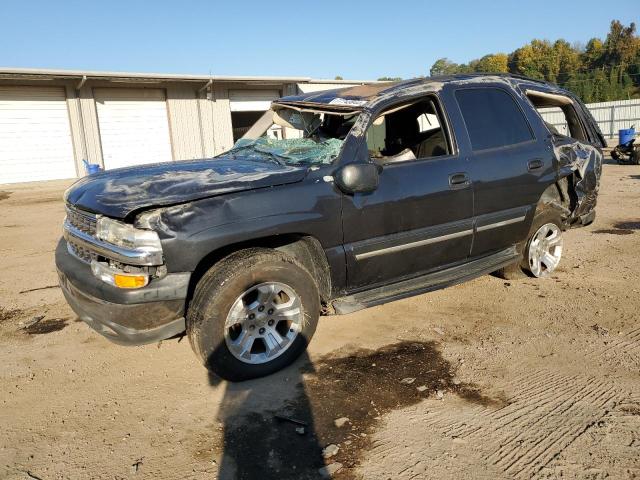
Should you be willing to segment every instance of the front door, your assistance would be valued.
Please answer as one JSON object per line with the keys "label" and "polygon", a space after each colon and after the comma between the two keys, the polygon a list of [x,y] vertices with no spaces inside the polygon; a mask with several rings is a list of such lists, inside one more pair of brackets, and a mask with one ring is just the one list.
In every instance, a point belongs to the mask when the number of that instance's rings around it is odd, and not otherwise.
{"label": "front door", "polygon": [[405,106],[392,106],[382,118],[378,117],[367,133],[367,143],[372,160],[382,166],[378,188],[373,193],[345,195],[343,202],[343,227],[349,289],[353,291],[417,275],[465,260],[469,256],[473,235],[473,192],[466,159],[460,157],[449,134],[437,98],[429,96]]}

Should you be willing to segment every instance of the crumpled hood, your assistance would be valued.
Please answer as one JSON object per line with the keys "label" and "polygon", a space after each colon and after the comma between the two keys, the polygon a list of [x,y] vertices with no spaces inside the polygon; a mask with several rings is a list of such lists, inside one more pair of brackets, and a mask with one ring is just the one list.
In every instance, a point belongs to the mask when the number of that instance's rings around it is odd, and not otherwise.
{"label": "crumpled hood", "polygon": [[79,208],[115,218],[123,218],[136,210],[152,207],[173,205],[231,192],[280,185],[297,182],[303,179],[308,167],[294,166],[286,166],[266,161],[250,160],[222,156],[216,158],[162,163],[111,170],[84,177],[69,188],[65,194],[65,200]]}

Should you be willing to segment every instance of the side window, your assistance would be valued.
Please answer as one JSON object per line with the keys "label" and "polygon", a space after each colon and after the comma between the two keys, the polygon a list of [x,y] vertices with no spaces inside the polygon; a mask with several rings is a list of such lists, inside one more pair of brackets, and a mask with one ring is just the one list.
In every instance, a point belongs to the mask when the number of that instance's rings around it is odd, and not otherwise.
{"label": "side window", "polygon": [[372,159],[381,164],[447,155],[451,152],[450,144],[442,126],[441,113],[434,98],[429,97],[418,101],[392,107],[378,116],[368,129],[366,135],[367,146]]}
{"label": "side window", "polygon": [[503,90],[495,88],[475,88],[456,91],[456,97],[470,137],[472,147],[474,151],[513,145],[528,141],[534,138],[522,111],[511,96]]}
{"label": "side window", "polygon": [[569,137],[582,141],[591,141],[583,126],[572,100],[568,97],[560,95],[528,90],[527,96],[542,118],[551,135]]}

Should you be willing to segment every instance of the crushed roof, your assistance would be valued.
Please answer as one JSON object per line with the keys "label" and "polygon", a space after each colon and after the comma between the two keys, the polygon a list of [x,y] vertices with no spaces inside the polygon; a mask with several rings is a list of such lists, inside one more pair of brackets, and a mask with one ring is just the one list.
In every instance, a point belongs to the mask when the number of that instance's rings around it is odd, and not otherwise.
{"label": "crushed roof", "polygon": [[513,81],[519,83],[541,84],[551,87],[555,90],[560,90],[560,88],[547,82],[513,74],[472,74],[462,74],[416,78],[402,81],[359,85],[351,87],[312,92],[284,97],[273,103],[280,104],[311,104],[328,107],[329,106],[341,109],[361,110],[369,103],[380,98],[402,93],[402,91],[420,89],[423,85],[426,92],[431,87],[448,83],[459,83],[472,84],[477,83]]}

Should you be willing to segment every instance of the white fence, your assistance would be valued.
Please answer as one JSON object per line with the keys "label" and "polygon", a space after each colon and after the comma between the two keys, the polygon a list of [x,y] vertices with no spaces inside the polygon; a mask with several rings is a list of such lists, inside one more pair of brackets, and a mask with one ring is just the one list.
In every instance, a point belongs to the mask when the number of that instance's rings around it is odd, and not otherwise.
{"label": "white fence", "polygon": [[[603,133],[607,139],[612,139],[614,144],[617,143],[618,134],[618,130],[629,128],[633,125],[640,128],[640,99],[623,100],[607,102],[593,103],[586,105],[599,125]],[[563,114],[559,108],[546,108],[540,110],[545,121],[553,125],[561,134],[567,134],[567,126]]]}

